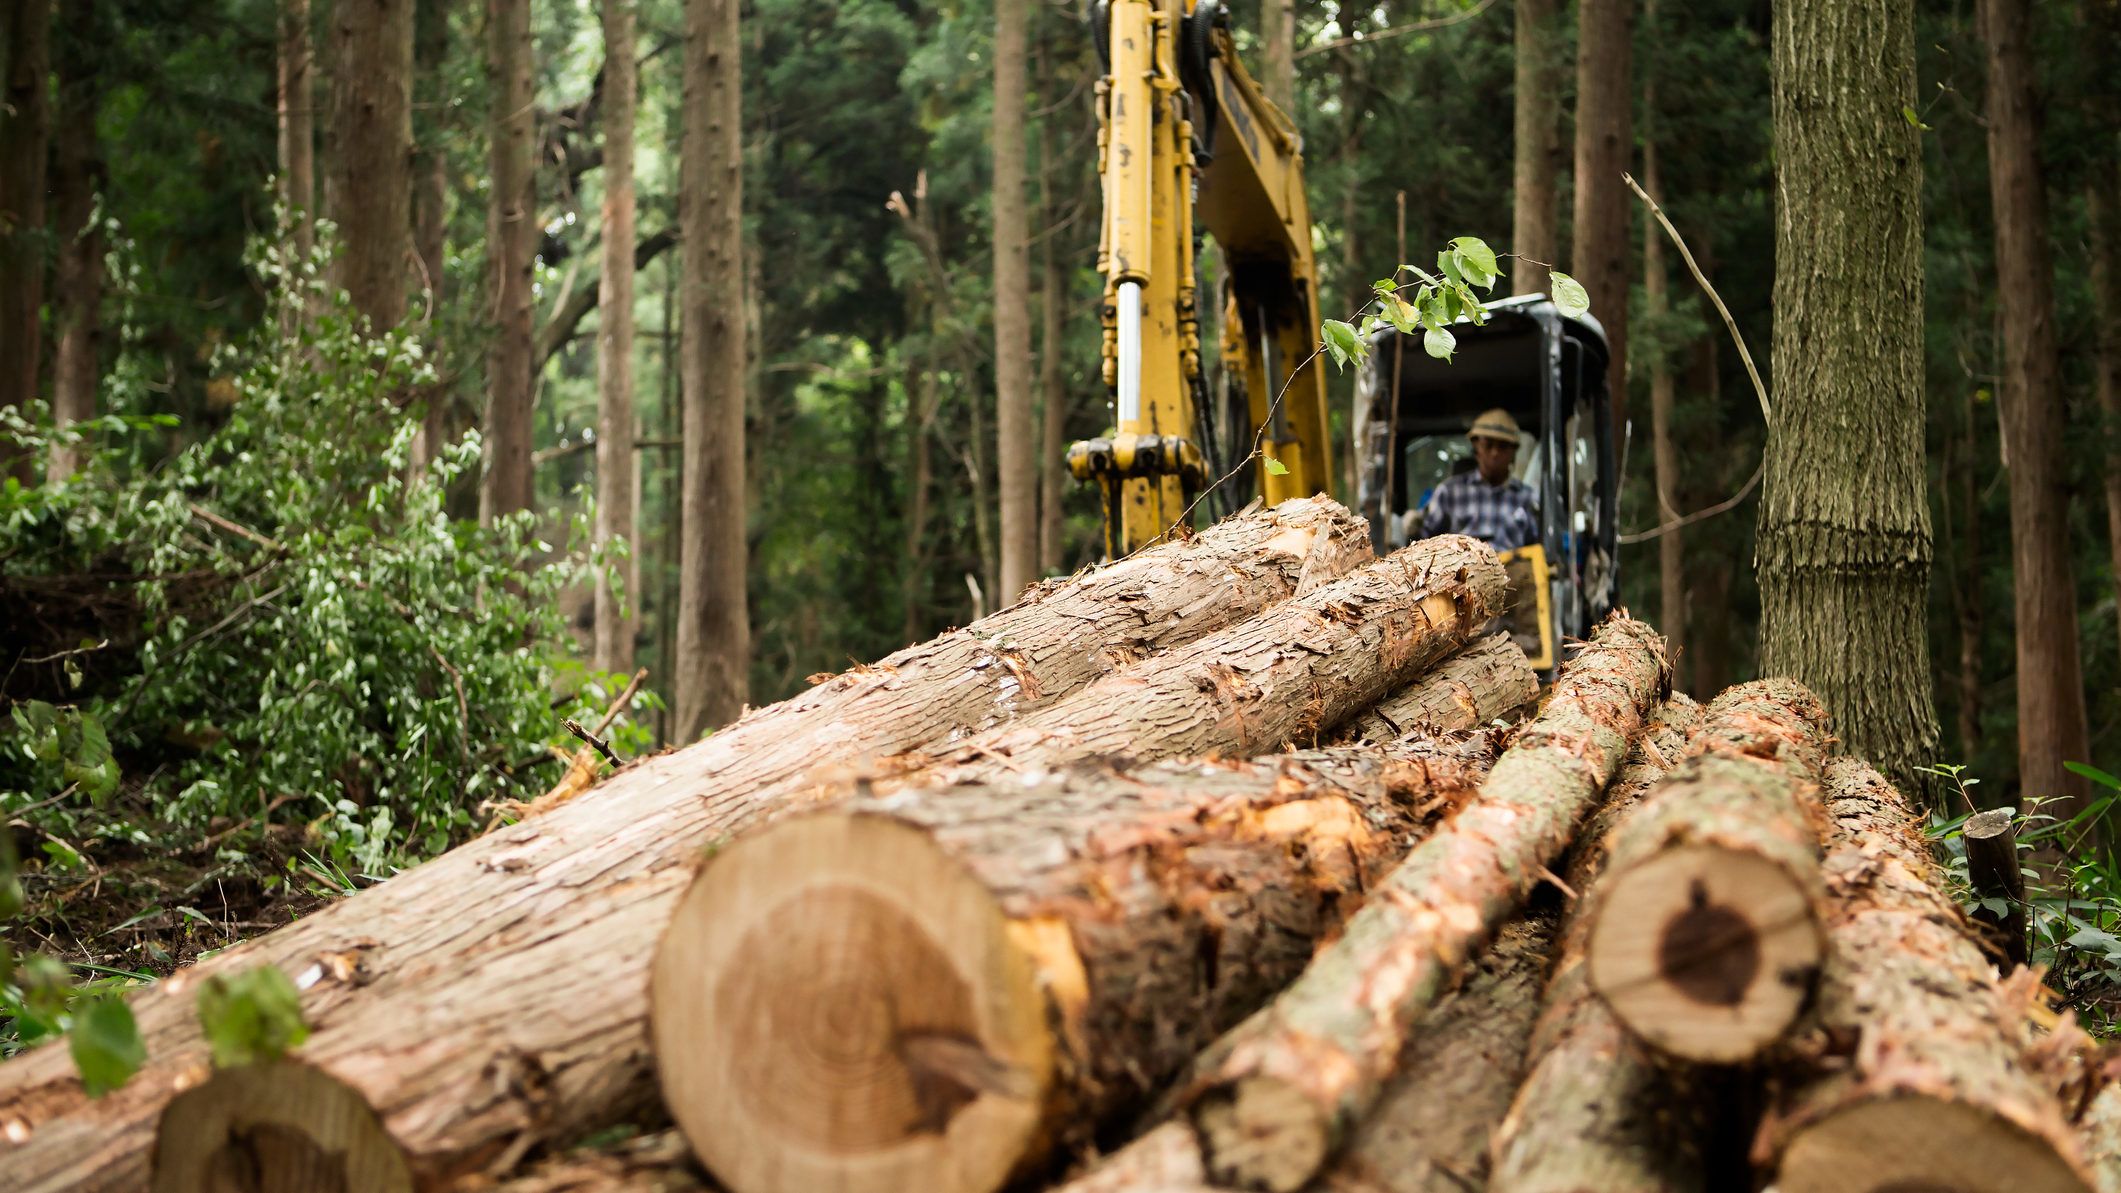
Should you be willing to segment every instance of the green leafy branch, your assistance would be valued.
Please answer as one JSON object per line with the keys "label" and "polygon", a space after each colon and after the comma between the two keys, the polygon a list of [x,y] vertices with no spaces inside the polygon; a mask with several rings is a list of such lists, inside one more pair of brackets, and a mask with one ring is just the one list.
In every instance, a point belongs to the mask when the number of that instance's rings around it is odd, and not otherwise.
{"label": "green leafy branch", "polygon": [[[1487,321],[1482,295],[1491,291],[1500,276],[1497,254],[1478,237],[1460,236],[1438,252],[1435,273],[1410,264],[1401,264],[1392,276],[1372,283],[1372,297],[1355,322],[1328,319],[1321,324],[1322,346],[1339,368],[1367,360],[1370,337],[1387,324],[1406,336],[1420,335],[1427,355],[1438,360],[1451,361],[1457,341],[1449,326],[1462,320],[1479,327]],[[1575,317],[1590,309],[1585,287],[1567,274],[1550,270],[1549,295],[1563,314]]]}

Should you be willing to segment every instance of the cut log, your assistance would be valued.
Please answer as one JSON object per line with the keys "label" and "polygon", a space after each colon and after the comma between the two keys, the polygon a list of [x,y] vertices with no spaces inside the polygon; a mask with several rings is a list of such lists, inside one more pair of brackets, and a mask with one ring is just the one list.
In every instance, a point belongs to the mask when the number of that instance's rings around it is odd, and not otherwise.
{"label": "cut log", "polygon": [[[1506,597],[1506,576],[1491,547],[1467,536],[1442,536],[1420,541],[1244,622],[1100,679],[1066,699],[937,754],[898,760],[921,783],[992,780],[1084,760],[1109,758],[1248,757],[1297,745],[1317,745],[1321,736],[1454,653],[1487,623]],[[879,786],[886,790],[910,780],[890,779]]]}
{"label": "cut log", "polygon": [[1864,1193],[1932,1189],[1969,1193],[2084,1193],[2092,1187],[2077,1145],[2051,1088],[2027,1069],[2020,1059],[2028,1040],[1999,1013],[1998,983],[1957,905],[1945,894],[1918,819],[1899,795],[1868,764],[1836,758],[1826,769],[1828,952],[1813,1029],[1791,1043],[1772,1112],[1761,1126],[1755,1162],[1773,1168],[1781,1193]]}
{"label": "cut log", "polygon": [[1604,623],[1566,669],[1548,703],[1498,761],[1475,801],[1407,857],[1288,990],[1206,1051],[1196,1074],[1178,1092],[1213,1179],[1245,1188],[1293,1191],[1312,1178],[1354,1125],[1375,1105],[1406,1042],[1463,968],[1558,857],[1621,764],[1652,708],[1667,694],[1671,674],[1661,639],[1640,623],[1618,615]]}
{"label": "cut log", "polygon": [[1531,703],[1538,695],[1538,676],[1523,651],[1501,632],[1475,642],[1348,723],[1340,735],[1351,740],[1385,741],[1412,732],[1427,730],[1467,730]]}
{"label": "cut log", "polygon": [[713,1186],[699,1173],[687,1142],[674,1128],[637,1136],[615,1143],[579,1147],[540,1162],[490,1187],[493,1193],[716,1193]]}
{"label": "cut log", "polygon": [[124,1088],[91,1103],[63,1046],[44,1048],[0,1066],[0,1162],[17,1190],[144,1188],[155,1121],[175,1091],[205,1079],[208,1055],[192,1009],[191,984],[209,973],[272,962],[297,979],[312,1034],[300,1058],[362,1094],[424,1184],[484,1170],[542,1141],[571,1139],[625,1118],[656,1097],[647,1059],[648,959],[705,845],[815,791],[840,789],[843,772],[1058,701],[1116,663],[1208,634],[1342,573],[1368,555],[1363,524],[1331,501],[1306,499],[1231,519],[1193,539],[1033,589],[1019,605],[751,714],[691,748],[639,763],[556,810],[486,836],[280,931],[236,947],[133,997],[150,1064]]}
{"label": "cut log", "polygon": [[[1454,1193],[1481,1188],[1488,1136],[1509,1106],[1539,1003],[1538,990],[1552,936],[1551,917],[1526,915],[1503,927],[1493,947],[1470,968],[1461,987],[1443,999],[1401,1060],[1400,1071],[1371,1116],[1356,1130],[1345,1154],[1308,1187],[1314,1193]],[[1163,1123],[1099,1162],[1093,1170],[1056,1189],[1054,1193],[1228,1193],[1230,1187],[1209,1181],[1196,1134],[1182,1118]]]}
{"label": "cut log", "polygon": [[167,1106],[156,1134],[153,1193],[222,1193],[229,1190],[304,1189],[368,1193],[410,1193],[414,1186],[404,1158],[358,1092],[299,1062],[281,1061],[219,1070],[207,1081],[176,1095]]}
{"label": "cut log", "polygon": [[1827,738],[1825,710],[1809,691],[1789,680],[1766,680],[1731,688],[1710,704],[1687,759],[1615,830],[1605,876],[1593,898],[1587,962],[1591,985],[1627,1028],[1660,1051],[1695,1062],[1734,1062],[1752,1056],[1787,1031],[1810,996],[1823,948],[1817,781]]}
{"label": "cut log", "polygon": [[2025,965],[2028,960],[2028,921],[2024,878],[2014,828],[2015,808],[1998,808],[1972,815],[1964,822],[1962,837],[1966,852],[1970,884],[1982,904],[1974,911],[1974,919],[1984,925],[2004,957],[2013,965]]}
{"label": "cut log", "polygon": [[1647,1048],[1631,1035],[1591,990],[1585,965],[1591,901],[1586,896],[1602,874],[1613,830],[1682,755],[1702,713],[1695,701],[1677,694],[1661,708],[1615,782],[1607,803],[1585,827],[1563,879],[1580,896],[1570,916],[1546,990],[1543,1011],[1529,1048],[1534,1059],[1493,1142],[1494,1167],[1485,1187],[1492,1193],[1698,1193],[1706,1187],[1699,1145],[1703,1118],[1681,1076],[1659,1066]]}
{"label": "cut log", "polygon": [[855,800],[819,814],[787,818],[718,852],[686,895],[659,950],[652,979],[653,1044],[665,1102],[712,1172],[736,1193],[992,1190],[1137,1105],[1211,1039],[1284,986],[1367,888],[1486,774],[1498,743],[1483,738],[1316,751],[1246,762],[1083,767],[1034,780],[942,787]]}

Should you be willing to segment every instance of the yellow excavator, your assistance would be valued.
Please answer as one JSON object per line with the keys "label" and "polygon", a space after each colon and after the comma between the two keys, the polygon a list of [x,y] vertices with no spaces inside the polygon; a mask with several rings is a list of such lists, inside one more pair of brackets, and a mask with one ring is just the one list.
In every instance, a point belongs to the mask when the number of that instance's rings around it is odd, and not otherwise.
{"label": "yellow excavator", "polygon": [[[1120,558],[1173,532],[1205,489],[1250,462],[1266,504],[1329,490],[1332,467],[1316,273],[1298,130],[1244,69],[1235,52],[1223,0],[1098,0],[1091,29],[1106,72],[1097,86],[1103,214],[1100,238],[1102,374],[1116,413],[1113,434],[1070,445],[1072,475],[1101,486],[1107,557]],[[1352,414],[1358,492],[1346,496],[1365,516],[1380,551],[1419,537],[1427,493],[1445,477],[1471,465],[1463,431],[1484,408],[1507,408],[1525,431],[1515,474],[1540,496],[1541,540],[1504,553],[1516,593],[1511,628],[1542,671],[1556,665],[1561,640],[1584,637],[1618,598],[1616,483],[1621,435],[1611,419],[1603,328],[1579,306],[1565,310],[1542,294],[1484,303],[1478,319],[1456,323],[1456,353],[1439,361],[1390,324],[1366,334]],[[1204,375],[1195,229],[1219,243],[1228,269],[1220,348],[1233,401],[1211,399]]]}
{"label": "yellow excavator", "polygon": [[[1269,503],[1328,490],[1331,462],[1325,380],[1315,353],[1320,318],[1298,129],[1263,93],[1237,58],[1221,0],[1099,0],[1092,29],[1107,72],[1097,86],[1103,211],[1098,260],[1102,276],[1102,373],[1115,405],[1115,433],[1071,445],[1067,460],[1075,478],[1098,483],[1104,496],[1106,553],[1118,558],[1169,534],[1201,491],[1234,465],[1222,456],[1248,452],[1258,430],[1258,490]],[[1218,407],[1206,393],[1195,255],[1195,220],[1223,249],[1229,281],[1222,335],[1226,374],[1244,396],[1250,419],[1241,441],[1213,423]]]}

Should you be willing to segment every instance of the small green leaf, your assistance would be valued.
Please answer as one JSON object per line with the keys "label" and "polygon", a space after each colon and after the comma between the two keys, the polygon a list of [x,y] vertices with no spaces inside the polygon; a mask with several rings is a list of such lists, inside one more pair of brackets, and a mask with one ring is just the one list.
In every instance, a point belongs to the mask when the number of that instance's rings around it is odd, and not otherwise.
{"label": "small green leaf", "polygon": [[1277,459],[1272,457],[1264,457],[1264,466],[1269,475],[1278,476],[1288,475],[1288,467]]}
{"label": "small green leaf", "polygon": [[1373,284],[1373,289],[1380,294],[1390,294],[1396,292],[1398,285],[1392,278],[1376,280]]}
{"label": "small green leaf", "polygon": [[1584,287],[1572,277],[1554,270],[1550,275],[1550,296],[1563,314],[1571,317],[1580,316],[1589,310],[1589,297]]}
{"label": "small green leaf", "polygon": [[1479,238],[1464,235],[1450,242],[1468,283],[1485,288],[1491,286],[1498,275],[1497,258],[1492,248]]}
{"label": "small green leaf", "polygon": [[1928,131],[1932,127],[1921,121],[1913,106],[1905,106],[1901,109],[1901,113],[1908,124],[1922,131]]}
{"label": "small green leaf", "polygon": [[1438,268],[1449,281],[1455,284],[1464,284],[1466,279],[1460,268],[1458,255],[1448,249],[1437,252]]}
{"label": "small green leaf", "polygon": [[124,1085],[145,1061],[145,1047],[130,1009],[122,999],[102,996],[75,1009],[69,1037],[69,1049],[90,1097],[99,1097]]}
{"label": "small green leaf", "polygon": [[216,1067],[231,1067],[273,1060],[307,1038],[308,1030],[301,1013],[299,993],[283,972],[275,966],[264,965],[232,975],[214,975],[202,985],[196,1002],[202,1027],[212,1047]]}
{"label": "small green leaf", "polygon": [[1352,325],[1341,320],[1324,320],[1321,326],[1323,344],[1339,368],[1344,368],[1350,359],[1361,359],[1361,341]]}
{"label": "small green leaf", "polygon": [[2098,784],[2117,791],[2121,791],[2121,778],[2094,766],[2088,764],[2071,761],[2064,761],[2065,768]]}
{"label": "small green leaf", "polygon": [[1455,349],[1455,337],[1446,329],[1439,327],[1432,327],[1427,330],[1424,337],[1424,347],[1428,355],[1434,358],[1449,361]]}

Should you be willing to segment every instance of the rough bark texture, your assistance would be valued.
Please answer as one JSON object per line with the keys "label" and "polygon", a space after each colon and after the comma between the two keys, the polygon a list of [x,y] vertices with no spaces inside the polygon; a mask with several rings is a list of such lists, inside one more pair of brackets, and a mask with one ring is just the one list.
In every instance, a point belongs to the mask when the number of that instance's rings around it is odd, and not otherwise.
{"label": "rough bark texture", "polygon": [[745,494],[746,329],[744,272],[739,14],[737,0],[686,0],[682,190],[679,207],[685,256],[683,290],[683,526],[673,705],[675,738],[684,743],[737,717],[747,702],[750,649],[747,595],[748,555]]}
{"label": "rough bark texture", "polygon": [[1604,327],[1610,351],[1608,377],[1614,425],[1625,426],[1631,196],[1621,176],[1631,168],[1633,93],[1631,78],[1632,13],[1635,0],[1582,0],[1578,7],[1577,103],[1575,141],[1572,275],[1586,287],[1592,311]]}
{"label": "rough bark texture", "polygon": [[1920,143],[1917,129],[1900,114],[1915,94],[1913,0],[1832,0],[1775,7],[1773,39],[1774,122],[1778,186],[1774,339],[1775,389],[1756,551],[1761,590],[1761,671],[1806,683],[1833,711],[1846,748],[1873,758],[1905,782],[1935,758],[1936,728],[1924,617],[1932,549],[1924,450]]}
{"label": "rough bark texture", "polygon": [[1586,963],[1591,922],[1585,897],[1603,873],[1614,829],[1684,753],[1689,732],[1700,722],[1701,708],[1684,695],[1674,695],[1657,713],[1614,783],[1606,804],[1584,828],[1563,879],[1579,896],[1562,936],[1530,1047],[1532,1063],[1493,1141],[1493,1167],[1486,1186],[1490,1193],[1699,1193],[1706,1188],[1700,1149],[1701,1115],[1681,1076],[1658,1065],[1650,1051],[1627,1031],[1591,990]]}
{"label": "rough bark texture", "polygon": [[1836,758],[1827,769],[1825,800],[1829,818],[1826,870],[1830,889],[1829,955],[1812,1030],[1794,1042],[1784,1063],[1774,1107],[1759,1134],[1755,1163],[1774,1166],[1783,1193],[1851,1188],[1846,1176],[1853,1165],[1868,1175],[1862,1189],[2089,1190],[2076,1142],[2050,1089],[2021,1063],[2025,1041],[2002,1014],[1994,971],[1971,940],[1963,915],[1943,890],[1919,822],[1904,800],[1867,763]]}
{"label": "rough bark texture", "polygon": [[128,1086],[97,1102],[86,1099],[64,1047],[41,1049],[0,1066],[0,1159],[22,1190],[135,1189],[144,1183],[153,1122],[177,1086],[204,1073],[206,1054],[192,1006],[193,985],[204,976],[271,961],[307,984],[303,1011],[315,1032],[300,1054],[364,1093],[424,1177],[511,1167],[510,1153],[619,1122],[654,1098],[646,1053],[648,957],[707,842],[812,795],[872,758],[950,739],[1068,695],[1114,662],[1192,640],[1343,572],[1370,551],[1362,523],[1326,499],[1308,499],[1226,521],[1195,538],[1036,588],[1021,604],[757,712],[698,746],[643,762],[558,809],[473,842],[285,929],[229,950],[132,998],[151,1062]]}
{"label": "rough bark texture", "polygon": [[1399,691],[1352,719],[1341,732],[1349,740],[1389,741],[1417,730],[1468,730],[1526,705],[1538,696],[1538,677],[1521,649],[1502,632],[1473,643]]}
{"label": "rough bark texture", "polygon": [[[45,221],[47,143],[49,128],[50,0],[20,0],[7,6],[0,41],[6,52],[5,96],[0,96],[0,280],[0,362],[0,408],[24,409],[38,395],[44,267],[40,244]],[[27,461],[13,441],[0,442],[0,468],[27,479]]]}
{"label": "rough bark texture", "polygon": [[[103,87],[94,60],[95,3],[91,0],[77,0],[68,14],[81,33],[63,43],[58,57],[59,95],[52,171],[53,211],[56,259],[53,320],[57,341],[53,375],[52,411],[55,425],[61,427],[95,417],[102,332],[100,315],[105,245],[102,229],[93,219],[97,194],[107,177],[96,125]],[[54,444],[47,462],[46,475],[50,484],[66,479],[80,466],[83,448]]]}
{"label": "rough bark texture", "polygon": [[1462,741],[1416,740],[1288,754],[1247,763],[1173,762],[1116,769],[1101,762],[1025,781],[922,788],[917,799],[877,796],[777,824],[715,855],[681,903],[655,962],[653,1036],[664,1100],[715,1174],[736,1190],[995,1188],[1139,1105],[1206,1043],[1286,985],[1369,886],[1484,777],[1500,744],[1493,732]]}
{"label": "rough bark texture", "polygon": [[993,56],[993,244],[994,350],[1000,551],[1000,591],[991,595],[998,605],[1010,603],[1038,575],[1037,440],[1032,414],[1030,305],[1029,214],[1026,199],[1025,117],[1028,55],[1026,27],[1031,5],[1006,3],[996,5]]}
{"label": "rough bark texture", "polygon": [[[2061,800],[2053,810],[2067,819],[2089,803],[2089,781],[2066,770],[2062,762],[2089,756],[2069,518],[2069,471],[2064,449],[2064,412],[2055,324],[2055,303],[2043,169],[2038,157],[2039,118],[2031,57],[2029,0],[1981,0],[1977,7],[1988,58],[1987,117],[1996,271],[2004,370],[2000,414],[2008,467],[2012,533],[2020,787],[2028,796]],[[1877,760],[1903,785],[1910,780],[1888,756]],[[1868,754],[1865,742],[1851,738],[1852,751]],[[1919,301],[1908,319],[1919,331]],[[1915,436],[1921,441],[1918,403]]]}
{"label": "rough bark texture", "polygon": [[334,278],[375,333],[393,327],[404,318],[411,255],[410,186],[413,0],[333,0],[333,155],[331,162],[337,199],[338,253]]}
{"label": "rough bark texture", "polygon": [[290,211],[295,251],[305,259],[313,247],[315,203],[314,153],[314,59],[312,50],[309,0],[282,0],[277,57],[278,154],[280,197]]}
{"label": "rough bark texture", "polygon": [[1564,671],[1549,702],[1498,761],[1474,803],[1410,854],[1289,990],[1211,1047],[1179,1094],[1214,1178],[1249,1188],[1300,1189],[1375,1104],[1410,1033],[1431,1013],[1450,982],[1561,853],[1624,759],[1652,709],[1667,693],[1671,673],[1660,638],[1640,623],[1618,615],[1604,623]]}
{"label": "rough bark texture", "polygon": [[538,236],[532,152],[535,125],[530,0],[487,0],[487,64],[491,93],[489,119],[491,185],[487,229],[488,281],[493,324],[486,407],[483,420],[484,468],[481,479],[480,510],[483,522],[531,507],[533,492],[531,437],[533,391],[533,307],[532,276]]}
{"label": "rough bark texture", "polygon": [[2090,242],[2089,273],[2093,298],[2096,345],[2094,385],[2105,445],[2102,470],[2111,566],[2109,581],[2114,590],[2116,616],[2121,619],[2121,225],[2116,205],[2121,205],[2121,152],[2111,134],[2105,140],[2111,151],[2097,163],[2095,181],[2087,190]]}
{"label": "rough bark texture", "polygon": [[494,1193],[706,1193],[714,1188],[699,1171],[683,1135],[672,1128],[640,1135],[616,1144],[588,1146],[548,1159],[493,1186]]}
{"label": "rough bark texture", "polygon": [[2079,1136],[2088,1167],[2092,1173],[2097,1193],[2121,1193],[2121,1083],[2110,1080],[2085,1109],[2079,1121]]}
{"label": "rough bark texture", "polygon": [[1515,50],[1513,224],[1511,251],[1521,258],[1508,266],[1514,294],[1543,292],[1548,272],[1532,262],[1559,265],[1558,179],[1566,163],[1560,125],[1562,51],[1558,44],[1556,0],[1515,0]]}
{"label": "rough bark texture", "polygon": [[632,673],[639,601],[637,556],[631,550],[638,541],[635,523],[635,421],[633,388],[634,296],[634,132],[637,89],[633,0],[603,0],[606,54],[600,118],[604,141],[603,252],[599,293],[597,488],[596,539],[600,544],[623,540],[629,547],[628,562],[618,570],[626,581],[624,594],[614,591],[608,573],[597,580],[594,613],[594,655],[596,667],[609,672]]}
{"label": "rough bark texture", "polygon": [[1978,899],[2002,904],[2000,911],[1984,904],[1973,909],[1973,918],[1987,927],[2002,956],[2013,965],[2025,965],[2028,959],[2026,887],[2013,822],[2016,810],[2002,807],[1969,817],[1963,826],[1962,837],[1966,852],[1969,883]]}
{"label": "rough bark texture", "polygon": [[1027,765],[1047,766],[1100,757],[1245,757],[1319,740],[1321,735],[1444,659],[1484,625],[1505,598],[1505,577],[1491,547],[1465,536],[1441,536],[1420,542],[1251,619],[1098,680],[1051,707],[932,755],[903,760],[951,779],[973,781],[1021,773]]}
{"label": "rough bark texture", "polygon": [[1817,787],[1828,735],[1826,711],[1812,694],[1791,681],[1765,680],[1730,688],[1710,704],[1685,761],[1615,830],[1603,879],[1587,911],[1590,984],[1628,1027],[1654,1047],[1693,1061],[1736,1062],[1771,1044],[1800,1013],[1816,975],[1821,949],[1820,812]]}

